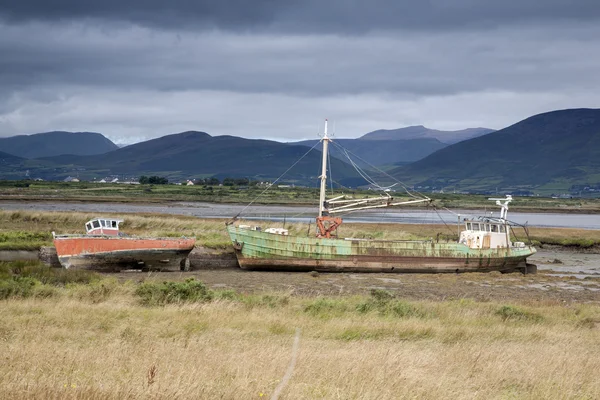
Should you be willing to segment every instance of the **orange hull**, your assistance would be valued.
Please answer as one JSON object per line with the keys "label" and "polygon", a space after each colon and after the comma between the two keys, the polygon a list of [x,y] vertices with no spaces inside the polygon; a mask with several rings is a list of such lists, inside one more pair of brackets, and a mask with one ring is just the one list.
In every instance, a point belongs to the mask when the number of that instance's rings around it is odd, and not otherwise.
{"label": "orange hull", "polygon": [[116,270],[131,268],[151,268],[162,269],[176,267],[178,270],[196,244],[194,238],[153,238],[131,237],[97,236],[80,235],[76,236],[59,236],[54,237],[54,242],[59,260],[65,268],[99,269]]}

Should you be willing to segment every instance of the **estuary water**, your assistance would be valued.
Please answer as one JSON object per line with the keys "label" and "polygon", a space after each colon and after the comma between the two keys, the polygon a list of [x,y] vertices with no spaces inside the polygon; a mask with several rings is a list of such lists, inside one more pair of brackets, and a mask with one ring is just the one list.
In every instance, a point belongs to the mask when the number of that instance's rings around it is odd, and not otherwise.
{"label": "estuary water", "polygon": [[[300,206],[257,205],[248,206],[233,204],[218,204],[198,202],[178,202],[162,204],[147,204],[91,202],[80,203],[76,202],[44,201],[29,202],[25,201],[0,201],[0,209],[5,210],[73,211],[78,211],[101,214],[106,213],[162,213],[193,216],[201,218],[230,218],[239,214],[241,218],[248,219],[280,221],[285,220],[292,222],[313,222],[317,212],[316,207]],[[424,210],[418,210],[408,211],[388,208],[390,209],[358,212],[344,215],[345,222],[365,223],[398,223],[421,224],[438,224],[444,222],[448,224],[456,224],[459,218],[478,216],[485,214],[489,216],[491,211],[461,210],[444,211]],[[600,229],[600,214],[537,213],[521,212],[513,212],[509,210],[508,218],[515,223],[538,227],[564,227],[588,229]],[[499,217],[499,208],[494,208],[491,215]]]}

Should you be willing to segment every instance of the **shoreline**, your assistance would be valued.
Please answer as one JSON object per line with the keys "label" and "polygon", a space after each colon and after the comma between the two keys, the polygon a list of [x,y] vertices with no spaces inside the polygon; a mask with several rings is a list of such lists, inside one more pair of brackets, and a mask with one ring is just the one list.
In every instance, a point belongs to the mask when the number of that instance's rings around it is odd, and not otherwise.
{"label": "shoreline", "polygon": [[[197,203],[203,203],[219,205],[246,206],[248,202],[230,201],[213,201],[203,200],[193,201],[186,199],[179,199],[171,200],[156,198],[145,198],[141,199],[133,197],[81,197],[67,198],[60,196],[52,196],[6,195],[0,195],[0,207],[3,202],[8,203],[16,201],[30,203],[46,203],[50,202],[73,203],[106,203],[148,205],[156,206],[158,205],[171,206],[174,204]],[[600,207],[589,209],[577,207],[524,207],[516,205],[512,205],[509,211],[514,212],[541,214],[547,213],[554,214],[585,214],[596,215],[600,214]],[[256,201],[251,204],[260,206],[287,207],[317,207],[314,202],[291,202],[289,203]],[[426,211],[432,209],[428,207],[420,207],[416,206],[403,209],[409,211]],[[465,208],[455,207],[444,207],[450,210],[465,210]],[[476,211],[473,208],[468,211]]]}

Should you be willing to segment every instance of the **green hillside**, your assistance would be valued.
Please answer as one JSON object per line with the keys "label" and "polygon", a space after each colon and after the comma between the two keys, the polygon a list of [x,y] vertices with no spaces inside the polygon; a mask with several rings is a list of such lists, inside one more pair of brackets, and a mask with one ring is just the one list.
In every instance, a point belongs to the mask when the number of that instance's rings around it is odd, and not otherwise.
{"label": "green hillside", "polygon": [[409,165],[392,170],[391,174],[404,181],[412,184],[463,189],[527,188],[537,190],[568,189],[571,185],[582,184],[597,185],[600,180],[600,109],[570,109],[545,113],[534,116],[501,130],[486,135],[449,146],[423,159]]}
{"label": "green hillside", "polygon": [[363,140],[377,141],[386,140],[391,140],[430,139],[435,139],[445,144],[452,144],[484,135],[495,131],[487,128],[470,128],[453,131],[445,131],[427,128],[422,125],[415,125],[402,128],[389,130],[383,129],[374,131],[366,134],[358,139]]}
{"label": "green hillside", "polygon": [[5,138],[0,138],[0,149],[5,152],[14,155],[25,158],[36,158],[56,156],[65,154],[86,155],[92,155],[105,153],[119,148],[114,143],[99,133],[85,132],[74,132],[54,131],[29,135],[22,135]]}
{"label": "green hillside", "polygon": [[[305,154],[308,150],[305,146],[285,144],[267,140],[253,140],[230,136],[221,136],[213,137],[203,132],[190,131],[163,137],[132,145],[101,155],[83,157],[79,156],[61,156],[44,159],[60,165],[70,165],[86,168],[81,176],[97,176],[101,173],[105,175],[159,175],[175,179],[203,176],[232,177],[248,177],[252,179],[260,179],[271,180],[277,178]],[[314,182],[320,174],[321,152],[312,151],[292,168],[285,176],[286,180],[301,183]],[[354,185],[364,182],[357,180],[358,176],[352,167],[332,157],[331,165],[335,179],[347,185]]]}
{"label": "green hillside", "polygon": [[19,157],[0,151],[0,179],[13,180],[32,179],[39,178],[48,171],[58,171],[62,168],[51,162],[43,160],[30,160],[25,158]]}

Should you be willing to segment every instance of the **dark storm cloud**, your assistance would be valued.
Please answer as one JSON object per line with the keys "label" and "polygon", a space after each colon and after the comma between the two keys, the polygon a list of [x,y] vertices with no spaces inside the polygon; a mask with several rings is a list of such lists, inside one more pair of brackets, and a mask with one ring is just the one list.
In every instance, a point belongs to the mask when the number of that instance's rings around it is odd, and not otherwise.
{"label": "dark storm cloud", "polygon": [[597,0],[506,0],[502,1],[460,0],[327,0],[230,0],[226,1],[204,0],[139,0],[135,1],[117,0],[91,1],[73,0],[54,1],[0,0],[0,14],[8,21],[16,22],[31,20],[54,21],[93,19],[108,21],[124,21],[145,26],[175,29],[208,29],[215,28],[238,31],[251,30],[271,30],[296,33],[311,32],[359,33],[376,30],[418,29],[429,30],[464,28],[482,29],[508,24],[564,20],[590,21],[600,18],[600,6]]}
{"label": "dark storm cloud", "polygon": [[98,131],[126,143],[189,129],[201,129],[210,133],[291,140],[312,137],[321,116],[339,119],[339,131],[349,138],[378,128],[393,128],[413,124],[425,124],[437,129],[458,129],[474,126],[500,128],[535,113],[559,108],[599,106],[594,88],[600,87],[600,22],[598,1],[520,0],[493,1],[471,0],[371,1],[329,0],[140,1],[0,1],[0,136],[60,129]]}
{"label": "dark storm cloud", "polygon": [[[144,28],[119,28],[107,32],[78,25],[49,28],[47,24],[30,24],[0,28],[0,86],[10,90],[48,84],[82,85],[128,89],[151,89],[161,91],[206,90],[259,93],[280,93],[308,96],[381,92],[401,94],[408,96],[444,95],[481,90],[545,90],[550,82],[556,90],[575,84],[599,84],[597,76],[588,74],[597,67],[600,44],[593,41],[587,44],[579,36],[598,37],[599,29],[565,29],[552,32],[523,29],[482,33],[475,36],[462,32],[432,35],[394,36],[380,35],[349,38],[331,35],[311,36],[270,36],[265,34],[241,35],[216,32],[206,35],[181,35],[168,31],[155,32]],[[582,72],[558,79],[570,70]],[[582,59],[579,54],[595,52]],[[45,34],[51,28],[53,35]]]}

